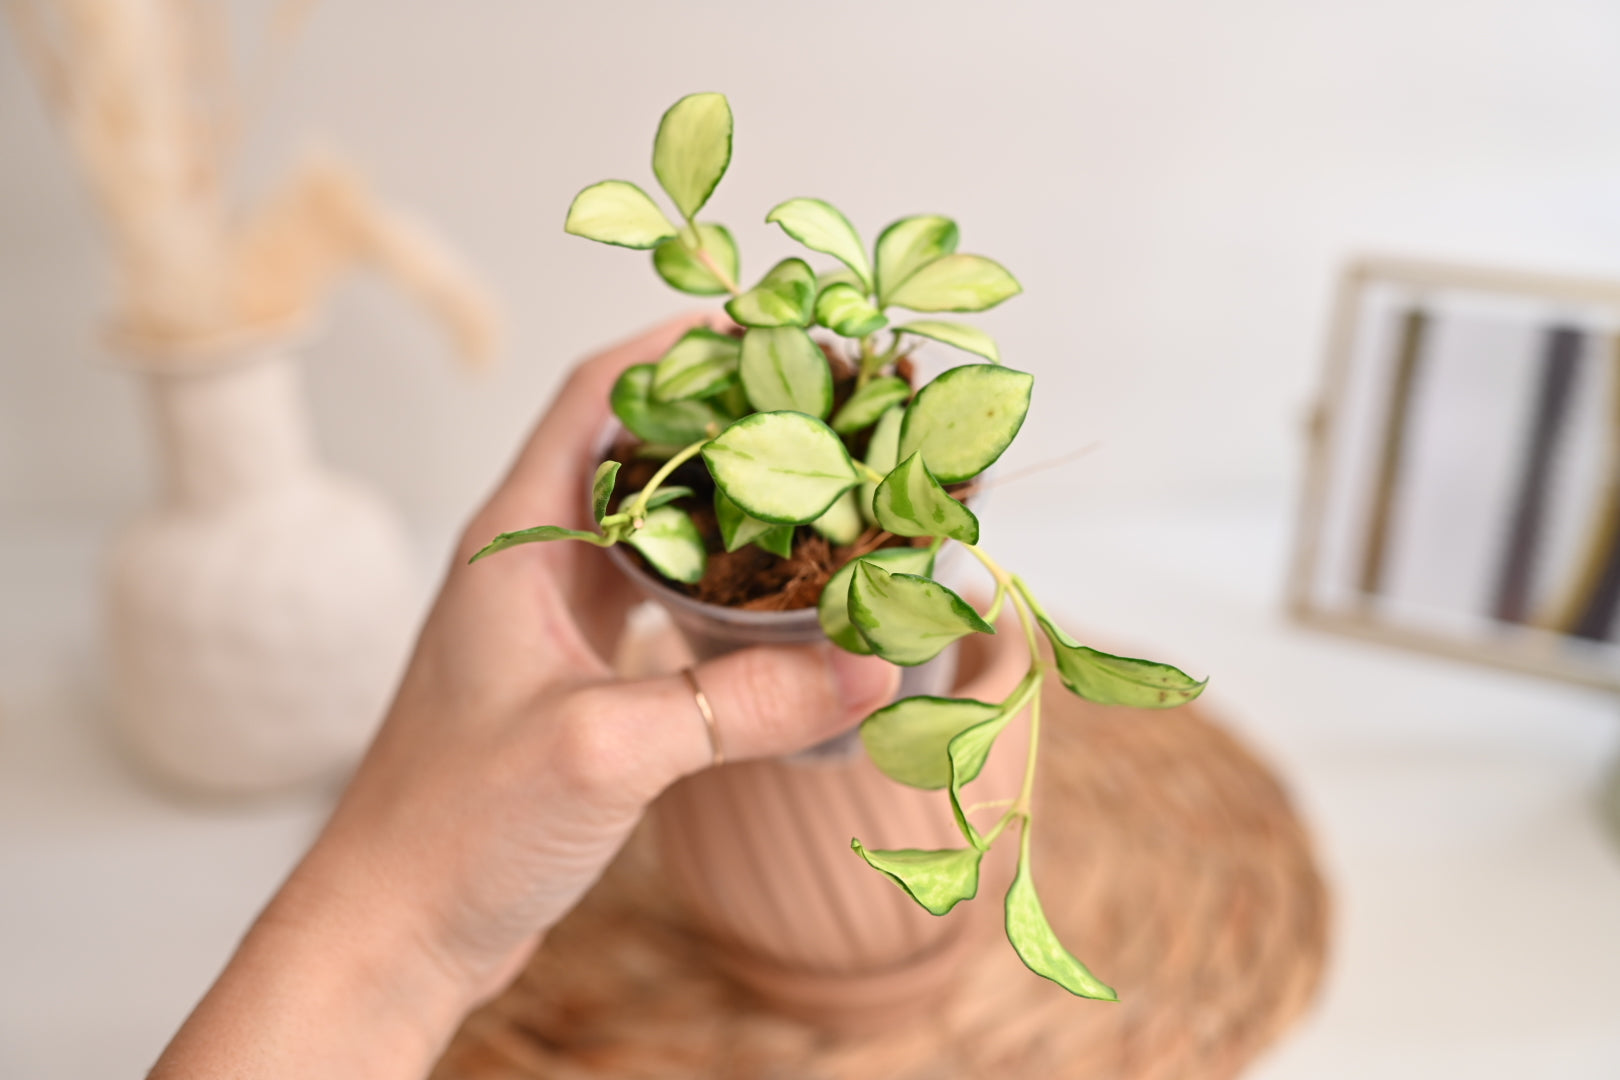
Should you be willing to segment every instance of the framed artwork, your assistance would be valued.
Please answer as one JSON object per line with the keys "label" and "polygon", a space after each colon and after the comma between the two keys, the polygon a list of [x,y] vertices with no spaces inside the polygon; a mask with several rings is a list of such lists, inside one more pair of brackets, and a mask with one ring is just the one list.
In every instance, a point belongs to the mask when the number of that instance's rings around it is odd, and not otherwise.
{"label": "framed artwork", "polygon": [[1349,266],[1340,283],[1330,338],[1326,390],[1312,422],[1310,457],[1290,597],[1293,614],[1307,623],[1399,645],[1612,689],[1620,688],[1620,284],[1387,259],[1366,259]]}

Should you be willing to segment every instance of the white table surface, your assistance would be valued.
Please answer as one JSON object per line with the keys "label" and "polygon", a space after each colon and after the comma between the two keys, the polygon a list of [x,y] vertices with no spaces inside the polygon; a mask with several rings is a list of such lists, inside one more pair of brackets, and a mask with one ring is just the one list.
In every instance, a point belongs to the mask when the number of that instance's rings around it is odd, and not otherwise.
{"label": "white table surface", "polygon": [[[1620,859],[1594,808],[1604,771],[1620,749],[1620,710],[1608,696],[1332,638],[1288,625],[1279,609],[1290,522],[1281,504],[1090,516],[1075,510],[1059,525],[1034,490],[998,493],[995,520],[1054,523],[988,532],[986,542],[1074,621],[1215,678],[1208,699],[1282,772],[1314,831],[1336,901],[1332,964],[1314,1012],[1251,1075],[1267,1080],[1542,1076],[1573,1080],[1620,1077]],[[14,1080],[140,1076],[227,956],[236,938],[310,839],[331,802],[327,792],[245,807],[187,803],[159,794],[132,773],[108,738],[95,638],[96,556],[104,531],[82,523],[0,520],[0,1079]]]}

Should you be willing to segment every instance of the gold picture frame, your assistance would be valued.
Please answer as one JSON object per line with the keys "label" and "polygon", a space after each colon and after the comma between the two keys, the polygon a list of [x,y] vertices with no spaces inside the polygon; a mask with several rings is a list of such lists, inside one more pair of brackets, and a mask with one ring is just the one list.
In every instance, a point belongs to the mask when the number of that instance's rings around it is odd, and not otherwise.
{"label": "gold picture frame", "polygon": [[[1324,389],[1310,418],[1308,458],[1287,595],[1291,615],[1303,624],[1382,643],[1604,689],[1620,690],[1620,599],[1620,364],[1620,281],[1557,276],[1376,256],[1350,262],[1339,279],[1329,331]],[[1482,423],[1466,436],[1505,473],[1492,512],[1504,522],[1500,538],[1457,521],[1458,535],[1422,541],[1412,524],[1402,535],[1412,551],[1430,544],[1429,564],[1453,576],[1448,549],[1478,549],[1471,561],[1490,570],[1490,589],[1476,567],[1468,581],[1480,598],[1424,605],[1390,595],[1389,544],[1414,441],[1428,445],[1412,403],[1419,390],[1430,395],[1420,412],[1449,429],[1438,457],[1472,463],[1458,442],[1458,417],[1484,397],[1465,388],[1453,401],[1434,400],[1434,364],[1423,367],[1424,349],[1435,349],[1435,326],[1464,327],[1450,334],[1450,381],[1467,372],[1466,341],[1484,342],[1500,389],[1535,393],[1496,393],[1491,409],[1512,408],[1527,417],[1521,426]],[[1536,542],[1550,489],[1578,488],[1562,517],[1580,523],[1555,552]],[[1578,483],[1555,483],[1547,478],[1572,407],[1585,417],[1579,448],[1562,454],[1580,464]],[[1543,598],[1537,615],[1531,580],[1539,576],[1542,593],[1562,592],[1557,604]],[[1514,349],[1524,354],[1528,374],[1508,376]],[[1406,496],[1432,524],[1445,515]],[[1494,327],[1506,344],[1499,348],[1483,335]],[[1451,500],[1452,488],[1429,486]]]}

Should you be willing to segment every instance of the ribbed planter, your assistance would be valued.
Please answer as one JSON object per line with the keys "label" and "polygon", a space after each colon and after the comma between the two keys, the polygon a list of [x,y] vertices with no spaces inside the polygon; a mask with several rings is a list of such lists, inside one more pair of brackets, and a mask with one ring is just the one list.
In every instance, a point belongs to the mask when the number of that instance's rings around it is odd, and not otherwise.
{"label": "ribbed planter", "polygon": [[[963,847],[944,792],[910,789],[883,776],[865,756],[855,731],[794,757],[732,764],[698,773],[669,788],[652,810],[655,834],[666,876],[700,927],[713,938],[730,973],[783,1012],[843,1031],[874,1029],[932,1006],[967,955],[978,925],[971,902],[944,919],[930,915],[849,849],[852,836],[874,849]],[[814,610],[751,613],[697,602],[651,578],[623,552],[610,548],[615,559],[649,596],[666,609],[695,655],[702,658],[753,645],[825,642]],[[927,665],[905,670],[899,696],[951,693],[998,701],[1010,691],[1028,666],[1019,642],[1008,636],[951,648]],[[1012,797],[1022,779],[1025,743],[1017,726],[1004,735],[972,792],[979,801]],[[999,868],[986,859],[986,876],[993,881]]]}
{"label": "ribbed planter", "polygon": [[115,694],[115,723],[123,741],[142,765],[169,784],[208,794],[245,795],[269,792],[336,775],[354,763],[368,741],[405,659],[417,615],[407,536],[396,514],[370,490],[325,468],[317,460],[298,361],[280,344],[263,344],[183,370],[142,369],[159,450],[162,495],[116,539],[108,554],[105,615]]}

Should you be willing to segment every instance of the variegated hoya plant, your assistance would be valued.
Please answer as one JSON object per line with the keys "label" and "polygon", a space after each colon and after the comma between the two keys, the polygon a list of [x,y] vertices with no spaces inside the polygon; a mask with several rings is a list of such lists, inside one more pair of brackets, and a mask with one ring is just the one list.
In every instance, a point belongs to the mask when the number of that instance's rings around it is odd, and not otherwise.
{"label": "variegated hoya plant", "polygon": [[[697,218],[730,164],[733,122],[725,96],[704,92],[682,98],[664,114],[654,142],[653,172],[678,213],[673,220],[635,183],[609,179],[581,190],[568,210],[566,231],[592,240],[651,252],[654,270],[685,294],[731,296],[724,309],[743,330],[741,338],[707,329],[690,330],[656,363],[629,369],[611,390],[612,411],[662,464],[641,490],[614,501],[619,462],[603,462],[592,488],[597,532],[544,525],[498,536],[473,559],[529,542],[568,539],[604,546],[627,542],[667,579],[690,584],[704,577],[706,542],[680,502],[693,490],[665,483],[680,465],[699,456],[712,477],[720,538],[728,552],[750,543],[789,558],[797,526],[810,526],[837,544],[851,544],[870,524],[910,544],[879,547],[842,565],[822,589],[818,615],[828,637],[840,648],[909,666],[923,663],[966,634],[991,634],[1003,607],[1012,606],[1029,649],[1029,672],[1002,702],[936,697],[906,697],[865,718],[860,735],[873,763],[899,783],[946,792],[965,846],[949,850],[871,850],[852,840],[853,850],[935,916],[976,895],[981,858],[1011,827],[1018,827],[1019,861],[1005,904],[1006,936],[1027,967],[1079,996],[1113,1000],[1117,995],[1060,944],[1045,917],[1030,874],[1031,799],[1038,757],[1042,681],[1050,663],[1067,689],[1092,702],[1158,709],[1198,697],[1205,684],[1168,665],[1107,654],[1081,644],[1054,623],[1026,583],[978,547],[979,521],[946,487],[971,480],[999,458],[1019,431],[1030,403],[1033,376],[1002,365],[995,341],[973,326],[927,317],[891,324],[891,308],[929,315],[988,310],[1022,290],[1010,272],[988,257],[957,252],[957,224],[933,214],[903,218],[880,232],[870,259],[855,229],[839,210],[819,199],[794,197],[765,217],[806,248],[839,260],[839,270],[819,273],[797,256],[780,260],[750,288],[741,288],[738,249],[726,227]],[[976,826],[962,789],[980,773],[1000,732],[1027,711],[1030,752],[1020,793],[987,829]],[[961,544],[994,579],[993,599],[983,613],[930,575],[945,543]],[[983,360],[951,368],[916,391],[895,366],[924,337]],[[811,327],[843,339],[856,372],[854,390],[834,413],[834,373]],[[1051,662],[1040,653],[1041,635],[1051,647]],[[868,435],[859,459],[849,448]]]}

